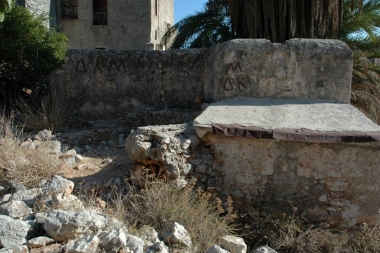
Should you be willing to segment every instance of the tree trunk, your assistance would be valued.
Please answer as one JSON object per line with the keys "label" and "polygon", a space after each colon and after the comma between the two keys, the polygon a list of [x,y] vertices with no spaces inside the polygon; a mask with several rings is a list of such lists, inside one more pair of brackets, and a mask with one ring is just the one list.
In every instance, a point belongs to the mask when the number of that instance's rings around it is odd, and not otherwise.
{"label": "tree trunk", "polygon": [[271,40],[273,42],[283,42],[291,38],[335,38],[338,34],[343,11],[343,4],[344,0],[226,0],[230,13],[232,25],[237,37],[244,38],[263,38]]}

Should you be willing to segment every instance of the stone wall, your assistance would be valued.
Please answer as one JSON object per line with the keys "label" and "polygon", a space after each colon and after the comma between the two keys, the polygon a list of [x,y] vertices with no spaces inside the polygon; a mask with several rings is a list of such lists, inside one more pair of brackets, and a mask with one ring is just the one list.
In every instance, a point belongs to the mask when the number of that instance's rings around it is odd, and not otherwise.
{"label": "stone wall", "polygon": [[377,196],[380,189],[380,176],[377,170],[380,166],[380,143],[376,142],[368,143],[315,143],[307,142],[235,137],[226,137],[222,135],[207,134],[202,139],[198,138],[191,124],[155,126],[140,127],[131,133],[126,141],[126,150],[129,157],[136,161],[134,173],[136,177],[147,171],[174,180],[182,184],[184,179],[193,182],[195,178],[198,186],[204,189],[209,188],[214,189],[223,198],[232,197],[235,207],[243,212],[257,210],[258,206],[267,207],[272,213],[297,210],[298,213],[313,221],[324,222],[341,227],[351,227],[365,223],[369,225],[378,225],[380,221],[379,209],[380,201]]}
{"label": "stone wall", "polygon": [[271,43],[266,40],[243,40],[239,39],[220,44],[208,50],[209,55],[206,59],[206,81],[205,92],[210,99],[217,101],[227,98],[239,96],[256,97],[296,98],[329,99],[337,102],[350,103],[350,94],[352,66],[352,53],[343,42],[326,40],[290,39],[283,44]]}
{"label": "stone wall", "polygon": [[69,101],[70,105],[75,107],[72,116],[85,120],[104,119],[150,107],[161,109],[168,108],[186,109],[196,111],[202,102],[214,102],[229,97],[243,96],[252,97],[277,97],[290,98],[297,97],[326,99],[349,104],[352,64],[352,53],[343,42],[332,40],[317,40],[295,39],[288,41],[284,44],[273,44],[266,40],[238,40],[230,41],[208,49],[153,51],[84,50],[69,50],[63,67],[52,75],[51,81],[58,89],[64,100]]}
{"label": "stone wall", "polygon": [[283,208],[287,207],[295,207],[301,212],[317,221],[325,221],[344,227],[350,227],[362,223],[374,225],[379,223],[380,217],[378,211],[380,207],[380,202],[377,197],[380,187],[380,176],[377,171],[380,165],[380,143],[358,143],[354,144],[342,143],[315,143],[235,137],[226,137],[218,135],[208,135],[203,138],[211,147],[215,159],[212,170],[215,177],[208,183],[207,187],[214,187],[225,195],[230,195],[239,206],[253,205],[255,203],[262,203]]}

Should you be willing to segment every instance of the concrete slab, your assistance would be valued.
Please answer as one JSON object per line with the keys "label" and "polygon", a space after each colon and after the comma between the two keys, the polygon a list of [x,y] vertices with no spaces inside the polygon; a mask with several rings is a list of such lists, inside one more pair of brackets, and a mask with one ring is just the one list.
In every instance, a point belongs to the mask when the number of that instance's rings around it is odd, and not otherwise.
{"label": "concrete slab", "polygon": [[238,97],[238,98],[223,100],[212,104],[199,116],[194,121],[194,125],[197,130],[197,134],[201,137],[206,133],[222,133],[233,136],[238,135],[245,137],[251,137],[283,139],[327,142],[356,141],[367,141],[380,140],[380,126],[373,122],[357,109],[349,104],[339,103],[327,100],[319,100],[300,98],[289,99],[269,98],[256,98]]}

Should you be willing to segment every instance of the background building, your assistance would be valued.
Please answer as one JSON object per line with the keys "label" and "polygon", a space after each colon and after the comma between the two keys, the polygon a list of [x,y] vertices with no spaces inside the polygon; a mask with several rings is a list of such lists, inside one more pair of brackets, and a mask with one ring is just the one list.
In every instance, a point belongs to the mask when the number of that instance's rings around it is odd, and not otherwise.
{"label": "background building", "polygon": [[49,25],[51,27],[58,26],[59,31],[66,34],[68,38],[68,45],[73,49],[110,49],[141,50],[146,48],[151,49],[165,49],[160,43],[163,35],[169,27],[174,24],[174,0],[69,0],[20,0],[16,3],[25,7],[39,15],[45,14],[50,16]]}

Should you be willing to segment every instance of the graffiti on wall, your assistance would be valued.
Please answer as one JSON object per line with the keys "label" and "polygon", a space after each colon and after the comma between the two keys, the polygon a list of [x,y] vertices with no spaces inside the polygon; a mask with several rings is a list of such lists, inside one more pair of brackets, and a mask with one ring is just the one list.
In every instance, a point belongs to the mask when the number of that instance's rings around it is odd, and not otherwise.
{"label": "graffiti on wall", "polygon": [[244,82],[246,79],[246,77],[239,62],[235,64],[229,63],[225,71],[223,80],[222,81],[222,86],[225,91],[242,90],[244,91],[247,90],[247,86]]}
{"label": "graffiti on wall", "polygon": [[[106,71],[110,72],[113,70],[118,72],[123,71],[126,73],[126,69],[125,64],[123,59],[117,58],[105,59],[99,56],[97,57],[95,65],[93,69],[93,73],[98,73],[96,72],[103,73],[103,71]],[[87,73],[87,69],[85,61],[81,59],[77,61],[76,68],[76,73]]]}

